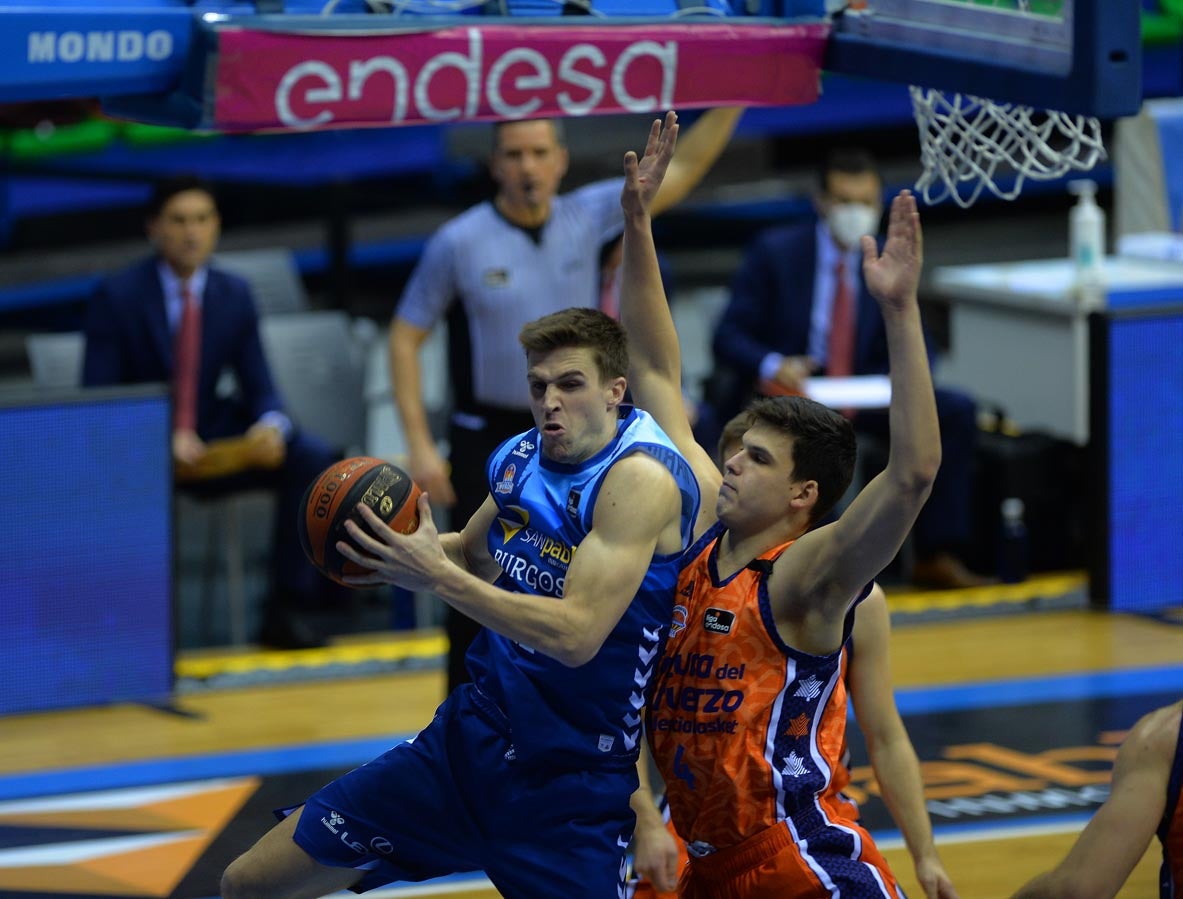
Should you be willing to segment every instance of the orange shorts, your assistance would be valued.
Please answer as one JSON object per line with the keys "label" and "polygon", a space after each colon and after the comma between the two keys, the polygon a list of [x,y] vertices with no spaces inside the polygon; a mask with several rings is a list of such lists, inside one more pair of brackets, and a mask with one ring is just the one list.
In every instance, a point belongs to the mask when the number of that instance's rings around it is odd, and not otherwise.
{"label": "orange shorts", "polygon": [[857,859],[837,851],[827,853],[823,835],[810,836],[808,857],[795,842],[786,823],[779,823],[737,845],[690,861],[680,878],[677,896],[681,899],[827,899],[832,896],[883,897],[887,899],[903,899],[890,870],[867,832],[857,825],[844,824],[848,831],[857,835],[861,850]]}

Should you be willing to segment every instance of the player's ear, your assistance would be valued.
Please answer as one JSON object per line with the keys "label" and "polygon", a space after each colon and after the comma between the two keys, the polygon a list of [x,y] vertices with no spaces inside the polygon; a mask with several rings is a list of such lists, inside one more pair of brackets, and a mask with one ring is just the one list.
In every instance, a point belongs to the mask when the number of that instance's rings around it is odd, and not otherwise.
{"label": "player's ear", "polygon": [[608,403],[611,408],[619,405],[623,402],[627,389],[627,380],[623,377],[618,377],[609,380],[606,386],[608,393]]}
{"label": "player's ear", "polygon": [[791,492],[790,505],[793,510],[810,512],[819,500],[819,488],[816,480],[810,479],[801,481],[794,481],[791,485]]}

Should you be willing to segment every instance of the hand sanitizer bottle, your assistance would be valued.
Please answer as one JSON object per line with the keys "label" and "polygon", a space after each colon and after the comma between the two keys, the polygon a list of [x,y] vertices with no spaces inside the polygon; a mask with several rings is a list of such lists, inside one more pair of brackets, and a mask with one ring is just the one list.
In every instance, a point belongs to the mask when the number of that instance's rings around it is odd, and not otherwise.
{"label": "hand sanitizer bottle", "polygon": [[998,549],[998,573],[1000,581],[1007,584],[1024,582],[1028,575],[1028,532],[1024,520],[1025,505],[1022,499],[1015,497],[1007,497],[1001,504],[1001,524]]}
{"label": "hand sanitizer bottle", "polygon": [[1070,211],[1069,230],[1070,253],[1074,268],[1074,287],[1078,301],[1086,308],[1095,308],[1103,305],[1103,263],[1105,255],[1105,215],[1096,202],[1096,183],[1090,180],[1075,180],[1068,183],[1068,190],[1080,198]]}

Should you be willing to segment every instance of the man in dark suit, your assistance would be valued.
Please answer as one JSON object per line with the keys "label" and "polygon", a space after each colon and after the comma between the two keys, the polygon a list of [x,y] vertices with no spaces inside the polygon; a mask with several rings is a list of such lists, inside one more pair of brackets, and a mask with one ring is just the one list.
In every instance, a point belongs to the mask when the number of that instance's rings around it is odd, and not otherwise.
{"label": "man in dark suit", "polygon": [[[882,184],[874,160],[864,151],[844,150],[833,153],[824,166],[822,190],[817,199],[818,221],[769,229],[756,238],[734,280],[730,302],[717,326],[713,346],[718,371],[715,379],[718,420],[725,421],[742,408],[753,393],[801,393],[803,379],[812,375],[857,375],[888,373],[887,341],[883,318],[861,275],[859,238],[877,232],[882,211]],[[970,539],[971,519],[972,464],[977,431],[975,402],[963,393],[938,387],[936,394],[942,445],[942,464],[930,497],[914,528],[916,561],[912,577],[917,584],[949,588],[980,585],[988,581],[968,570],[955,553]],[[887,411],[871,410],[852,415],[856,431],[887,438]]]}
{"label": "man in dark suit", "polygon": [[259,642],[277,647],[298,648],[323,644],[297,613],[320,601],[330,583],[306,561],[298,541],[296,520],[306,484],[340,456],[317,437],[297,430],[283,411],[259,338],[257,310],[245,280],[207,265],[221,232],[218,210],[211,189],[196,178],[182,177],[158,185],[148,209],[148,233],[157,253],[104,281],[87,310],[83,384],[89,386],[151,382],[171,382],[174,396],[173,455],[178,487],[201,498],[262,487],[273,489],[277,496],[270,592],[265,604]]}

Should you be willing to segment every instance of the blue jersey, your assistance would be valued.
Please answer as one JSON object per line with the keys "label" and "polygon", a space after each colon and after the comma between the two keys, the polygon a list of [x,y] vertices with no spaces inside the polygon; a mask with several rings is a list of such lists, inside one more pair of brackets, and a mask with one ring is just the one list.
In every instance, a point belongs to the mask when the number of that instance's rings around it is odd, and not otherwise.
{"label": "blue jersey", "polygon": [[[635,597],[593,660],[574,669],[485,628],[474,642],[467,659],[475,684],[507,717],[517,758],[544,756],[590,764],[632,764],[638,755],[645,693],[672,615],[673,597],[681,552],[655,556]],[[537,428],[505,441],[490,457],[487,472],[499,515],[488,536],[488,549],[503,571],[496,585],[508,590],[563,599],[566,571],[584,536],[590,531],[596,498],[610,467],[626,455],[642,451],[664,464],[675,478],[682,496],[681,525],[683,548],[689,544],[699,502],[698,485],[688,464],[650,415],[639,410],[623,409],[616,436],[601,452],[579,464],[563,464],[542,457]]]}

